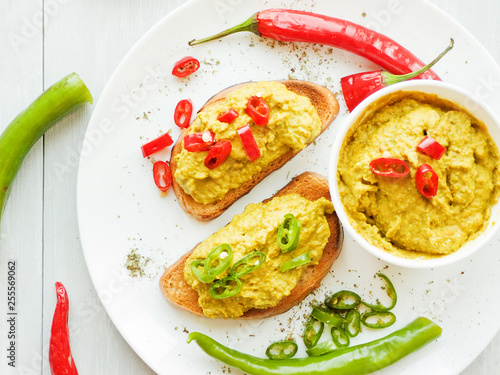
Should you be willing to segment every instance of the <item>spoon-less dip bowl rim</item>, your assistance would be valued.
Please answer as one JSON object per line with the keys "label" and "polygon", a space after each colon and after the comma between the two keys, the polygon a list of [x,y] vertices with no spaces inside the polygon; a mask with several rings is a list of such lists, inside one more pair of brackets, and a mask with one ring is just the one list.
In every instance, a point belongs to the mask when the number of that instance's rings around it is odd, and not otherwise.
{"label": "spoon-less dip bowl rim", "polygon": [[342,145],[347,134],[352,125],[356,123],[359,117],[364,114],[366,109],[383,97],[399,91],[415,91],[430,94],[434,94],[441,98],[457,104],[485,124],[491,137],[499,149],[500,142],[500,123],[496,115],[483,103],[465,90],[451,84],[440,81],[420,80],[412,80],[389,86],[375,93],[358,105],[341,126],[332,148],[329,167],[329,183],[332,200],[337,214],[343,226],[352,238],[371,254],[384,261],[395,265],[410,268],[433,268],[452,264],[463,259],[469,258],[477,251],[488,243],[499,227],[500,209],[500,203],[496,203],[492,208],[488,224],[484,231],[475,238],[467,242],[455,252],[438,258],[420,258],[408,259],[394,255],[370,243],[360,234],[355,230],[351,224],[340,198],[337,177],[337,166]]}

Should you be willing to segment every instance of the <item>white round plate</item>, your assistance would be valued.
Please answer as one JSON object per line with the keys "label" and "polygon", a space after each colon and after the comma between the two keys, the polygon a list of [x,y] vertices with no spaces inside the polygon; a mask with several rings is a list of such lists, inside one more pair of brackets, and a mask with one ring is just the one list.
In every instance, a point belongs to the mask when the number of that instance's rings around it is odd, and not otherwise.
{"label": "white round plate", "polygon": [[[310,303],[340,289],[351,289],[368,298],[371,290],[375,295],[383,293],[375,273],[382,271],[391,278],[400,296],[395,311],[398,320],[394,326],[381,331],[366,330],[352,341],[357,344],[386,335],[421,315],[430,318],[443,327],[443,335],[436,341],[380,372],[384,374],[458,374],[479,354],[499,329],[500,254],[498,250],[498,236],[471,258],[454,265],[433,270],[406,269],[387,265],[364,251],[346,234],[342,253],[318,290],[288,312],[270,319],[253,321],[217,320],[195,317],[170,305],[162,296],[158,281],[164,269],[201,240],[227,223],[248,204],[268,197],[302,171],[315,171],[327,176],[330,150],[339,125],[347,114],[340,92],[339,78],[350,73],[378,69],[371,63],[347,52],[323,46],[290,43],[280,44],[245,32],[196,47],[188,47],[187,40],[212,34],[242,21],[258,10],[275,7],[291,7],[347,19],[378,30],[400,42],[423,60],[430,61],[454,38],[456,47],[436,66],[435,71],[445,80],[467,89],[481,98],[499,114],[500,90],[496,89],[500,80],[500,69],[480,44],[461,26],[427,2],[410,0],[380,1],[311,0],[290,2],[271,0],[247,1],[239,0],[197,1],[187,3],[164,18],[137,43],[114,72],[94,110],[82,149],[78,181],[78,216],[82,244],[88,268],[96,289],[110,317],[127,342],[154,371],[161,374],[218,374],[229,373],[225,365],[209,357],[195,344],[186,344],[187,332],[201,331],[229,346],[262,357],[269,342],[293,336],[301,343],[304,317],[310,310]],[[329,87],[341,101],[341,111],[329,130],[284,167],[270,176],[217,219],[208,223],[197,222],[181,210],[172,191],[162,198],[152,180],[151,161],[142,157],[139,146],[169,130],[175,139],[180,132],[173,123],[173,109],[180,99],[191,98],[197,110],[211,96],[226,87],[244,81],[287,79],[304,79]],[[201,69],[187,79],[179,79],[169,74],[175,62],[186,55],[196,56],[201,62]],[[125,266],[126,257],[133,249],[144,258],[150,258],[141,277],[131,277]],[[155,155],[155,159],[169,159],[169,150]],[[299,355],[305,355],[301,344]]]}

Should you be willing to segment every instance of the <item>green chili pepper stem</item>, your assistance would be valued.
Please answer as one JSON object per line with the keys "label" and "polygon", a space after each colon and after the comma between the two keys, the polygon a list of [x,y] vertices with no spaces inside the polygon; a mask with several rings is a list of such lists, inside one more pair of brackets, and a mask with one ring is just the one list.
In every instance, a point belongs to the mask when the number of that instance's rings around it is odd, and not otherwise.
{"label": "green chili pepper stem", "polygon": [[194,39],[188,42],[189,45],[192,46],[210,41],[224,37],[231,34],[244,31],[248,31],[260,36],[259,29],[258,31],[258,26],[257,13],[256,13],[240,24],[230,28],[212,36],[201,39]]}
{"label": "green chili pepper stem", "polygon": [[454,41],[451,37],[449,46],[437,57],[433,61],[427,65],[416,71],[402,75],[398,75],[392,74],[386,71],[381,72],[383,84],[387,86],[400,82],[410,79],[414,78],[425,72],[430,69],[446,54],[454,47]]}
{"label": "green chili pepper stem", "polygon": [[409,354],[436,339],[441,335],[442,329],[427,318],[420,317],[402,328],[382,338],[368,343],[337,350],[319,357],[297,358],[278,360],[280,361],[260,358],[231,349],[219,343],[213,339],[199,332],[191,332],[187,339],[188,343],[194,340],[206,353],[230,366],[236,367],[247,373],[255,375],[304,375],[308,374],[319,375],[333,374],[338,375],[365,375],[389,366]]}
{"label": "green chili pepper stem", "polygon": [[12,121],[0,136],[0,219],[12,186],[13,181],[22,164],[24,158],[32,147],[45,132],[58,120],[77,106],[87,102],[92,104],[93,99],[87,87],[76,73],[72,73],[54,84],[43,93]]}

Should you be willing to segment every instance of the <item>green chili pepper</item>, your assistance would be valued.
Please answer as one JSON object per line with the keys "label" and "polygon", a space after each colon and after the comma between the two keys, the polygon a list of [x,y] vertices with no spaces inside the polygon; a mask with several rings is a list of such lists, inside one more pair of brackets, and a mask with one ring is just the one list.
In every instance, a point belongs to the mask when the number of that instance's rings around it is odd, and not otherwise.
{"label": "green chili pepper", "polygon": [[211,251],[208,255],[205,261],[205,268],[206,274],[210,277],[216,277],[220,275],[232,264],[233,253],[231,248],[228,244],[224,243],[218,246]]}
{"label": "green chili pepper", "polygon": [[[376,311],[364,313],[361,317],[361,321],[366,327],[378,329],[388,327],[395,323],[396,317],[392,312],[386,311]],[[372,322],[373,319],[376,322]]]}
{"label": "green chili pepper", "polygon": [[321,356],[323,355],[331,352],[337,350],[337,347],[333,340],[328,340],[322,342],[318,344],[312,348],[305,350],[308,355],[308,356],[315,357]]}
{"label": "green chili pepper", "polygon": [[10,123],[0,136],[0,219],[11,189],[13,181],[26,155],[39,138],[59,119],[77,106],[87,102],[92,103],[92,96],[84,83],[76,73],[71,73],[50,87],[33,102]]}
{"label": "green chili pepper", "polygon": [[326,375],[330,374],[341,375],[365,375],[389,366],[407,355],[436,339],[441,335],[442,329],[427,318],[421,317],[416,319],[403,328],[396,331],[380,339],[363,344],[343,349],[339,349],[319,357],[294,358],[281,360],[273,360],[260,358],[243,353],[227,347],[199,332],[193,332],[189,334],[187,342],[196,341],[199,346],[208,354],[230,366],[234,366],[245,372],[255,375]]}
{"label": "green chili pepper", "polygon": [[282,359],[287,359],[291,358],[296,354],[298,350],[298,346],[295,341],[291,340],[284,340],[282,341],[274,342],[268,347],[266,351],[266,355],[269,359],[273,360]]}
{"label": "green chili pepper", "polygon": [[342,310],[353,309],[357,307],[361,302],[361,297],[357,294],[351,291],[346,290],[342,290],[326,298],[325,302],[326,306],[332,309],[337,309]]}
{"label": "green chili pepper", "polygon": [[208,276],[205,270],[205,259],[199,259],[191,262],[190,266],[193,274],[198,280],[204,283],[209,283],[213,281],[215,277],[212,277]]}
{"label": "green chili pepper", "polygon": [[331,312],[323,308],[319,307],[314,307],[311,316],[316,319],[324,323],[334,327],[341,327],[344,322],[344,319],[339,315],[333,312]]}
{"label": "green chili pepper", "polygon": [[[252,272],[260,268],[265,261],[266,257],[266,253],[254,251],[256,252],[249,253],[245,256],[239,260],[231,267],[230,274],[235,277],[240,277]],[[256,262],[255,258],[258,258]]]}
{"label": "green chili pepper", "polygon": [[242,286],[242,282],[237,278],[232,276],[228,276],[224,278],[215,282],[211,285],[209,289],[209,293],[213,299],[221,299],[233,296],[240,292]]}
{"label": "green chili pepper", "polygon": [[361,319],[359,311],[355,310],[351,310],[347,315],[343,326],[346,333],[348,335],[351,337],[355,337],[359,334],[360,330],[360,319]]}
{"label": "green chili pepper", "polygon": [[387,311],[393,309],[397,302],[397,294],[395,289],[392,283],[388,277],[385,274],[381,273],[377,273],[377,277],[378,276],[386,281],[386,291],[387,295],[391,298],[391,304],[387,307],[386,307],[379,301],[377,301],[377,304],[370,304],[364,301],[362,303],[366,306],[374,310],[379,311]]}
{"label": "green chili pepper", "polygon": [[306,264],[310,262],[311,260],[309,252],[302,254],[284,263],[280,266],[281,271],[284,272],[294,269],[298,267]]}
{"label": "green chili pepper", "polygon": [[346,333],[341,327],[332,327],[331,332],[331,334],[333,341],[338,348],[345,348],[349,346],[350,342],[349,336]]}
{"label": "green chili pepper", "polygon": [[298,245],[300,235],[301,227],[301,223],[293,214],[289,213],[284,216],[284,221],[280,225],[278,229],[277,240],[282,252],[287,253],[296,249]]}
{"label": "green chili pepper", "polygon": [[319,321],[315,318],[311,318],[306,325],[304,331],[303,336],[303,340],[306,347],[309,348],[316,346],[323,332],[324,328],[324,323]]}

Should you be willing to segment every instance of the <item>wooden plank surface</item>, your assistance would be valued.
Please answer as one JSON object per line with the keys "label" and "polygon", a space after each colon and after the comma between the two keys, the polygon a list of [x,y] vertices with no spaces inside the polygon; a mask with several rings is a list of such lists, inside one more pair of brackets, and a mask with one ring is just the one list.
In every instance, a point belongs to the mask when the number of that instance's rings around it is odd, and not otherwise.
{"label": "wooden plank surface", "polygon": [[[0,322],[1,341],[0,374],[17,374],[20,369],[26,369],[27,373],[37,374],[41,358],[42,336],[42,305],[43,301],[42,286],[42,211],[43,189],[43,142],[38,142],[26,158],[22,168],[12,188],[10,199],[2,216],[2,224],[0,228],[0,309],[2,318]],[[41,13],[42,0],[21,0],[17,2],[0,2],[0,12],[2,19],[0,26],[0,101],[1,105],[0,120],[0,132],[4,129],[31,101],[43,91],[43,21],[40,17]],[[7,269],[9,261],[14,261],[16,266],[16,307],[17,316],[7,316]],[[15,333],[17,341],[16,348],[17,365],[15,369],[9,366],[6,354],[7,333],[11,331],[6,321],[14,317],[16,325]]]}
{"label": "wooden plank surface", "polygon": [[[18,261],[19,318],[23,322],[20,326],[16,370],[9,369],[4,355],[0,356],[0,373],[15,374],[50,374],[47,358],[51,321],[55,304],[54,281],[63,281],[70,293],[72,321],[71,330],[73,352],[81,374],[153,374],[122,338],[107,316],[88,275],[79,241],[76,214],[76,185],[78,157],[91,111],[87,106],[78,110],[66,118],[54,128],[30,152],[16,181],[0,227],[0,315],[5,317],[6,273],[7,262],[12,259]],[[44,89],[68,73],[76,71],[82,76],[97,101],[113,70],[136,41],[163,16],[185,1],[181,0],[105,0],[2,0],[0,4],[0,12],[4,19],[0,24],[0,100],[3,105],[0,114],[0,132],[9,121]],[[431,2],[450,14],[483,43],[496,60],[500,61],[500,2],[496,0],[469,1],[465,0],[432,0]],[[497,335],[490,345],[461,375],[498,374],[500,370],[500,335]],[[7,331],[6,320],[0,320],[0,335]],[[5,341],[1,335],[2,348]]]}

